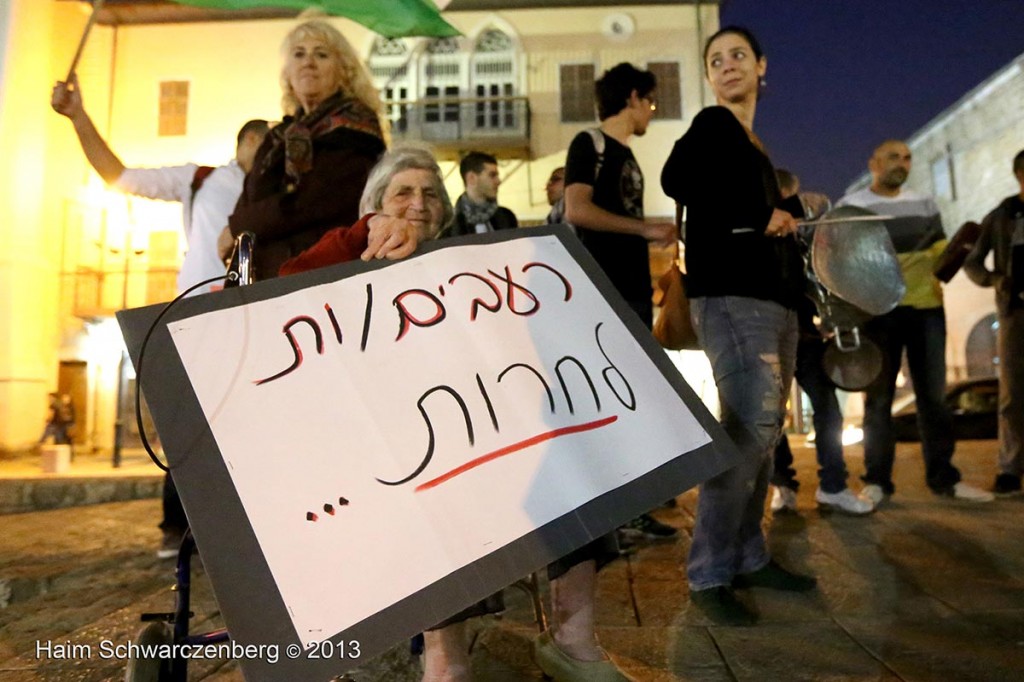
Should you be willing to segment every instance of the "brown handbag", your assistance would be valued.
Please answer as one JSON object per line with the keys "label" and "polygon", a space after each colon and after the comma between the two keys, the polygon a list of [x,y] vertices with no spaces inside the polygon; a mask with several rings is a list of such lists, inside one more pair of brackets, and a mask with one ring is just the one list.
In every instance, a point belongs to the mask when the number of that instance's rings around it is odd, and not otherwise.
{"label": "brown handbag", "polygon": [[655,305],[660,306],[652,331],[654,336],[664,348],[671,350],[700,350],[695,330],[690,319],[690,305],[686,294],[684,281],[679,266],[679,254],[677,246],[676,255],[669,268],[659,279],[655,293]]}

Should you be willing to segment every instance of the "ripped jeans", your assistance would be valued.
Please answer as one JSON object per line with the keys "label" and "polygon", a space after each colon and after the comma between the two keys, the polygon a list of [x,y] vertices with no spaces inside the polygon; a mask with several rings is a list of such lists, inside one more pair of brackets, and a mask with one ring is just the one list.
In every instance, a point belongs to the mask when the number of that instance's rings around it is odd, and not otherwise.
{"label": "ripped jeans", "polygon": [[780,436],[785,415],[785,405],[794,372],[798,332],[796,312],[774,302],[745,297],[696,297],[691,304],[691,316],[701,344],[712,366],[721,404],[721,423],[742,456],[737,465],[701,485],[687,573],[691,591],[730,585],[734,576],[755,571],[767,564],[770,558],[761,524],[772,466],[773,451]]}

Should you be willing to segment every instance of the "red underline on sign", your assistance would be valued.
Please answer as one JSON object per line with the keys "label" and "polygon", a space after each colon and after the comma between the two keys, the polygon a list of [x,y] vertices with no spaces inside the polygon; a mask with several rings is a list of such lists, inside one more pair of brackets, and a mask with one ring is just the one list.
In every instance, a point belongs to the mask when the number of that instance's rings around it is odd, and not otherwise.
{"label": "red underline on sign", "polygon": [[608,425],[616,421],[618,417],[614,415],[606,418],[573,426],[556,429],[540,434],[502,448],[469,461],[454,469],[416,487],[414,492],[419,492],[431,489],[459,475],[486,463],[549,440],[564,436],[597,429]]}

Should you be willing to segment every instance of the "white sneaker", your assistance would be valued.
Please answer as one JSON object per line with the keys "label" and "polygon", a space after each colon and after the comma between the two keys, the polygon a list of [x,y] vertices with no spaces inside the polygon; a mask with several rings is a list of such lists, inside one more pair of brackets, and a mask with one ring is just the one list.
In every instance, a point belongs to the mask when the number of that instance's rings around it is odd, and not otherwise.
{"label": "white sneaker", "polygon": [[953,498],[974,502],[992,502],[995,498],[994,494],[963,482],[957,482],[953,488]]}
{"label": "white sneaker", "polygon": [[859,494],[868,500],[876,507],[882,502],[886,495],[882,487],[876,484],[866,484]]}
{"label": "white sneaker", "polygon": [[783,511],[796,512],[797,508],[796,497],[796,491],[791,488],[783,486],[773,486],[773,492],[770,504],[770,508],[773,513],[778,513]]}
{"label": "white sneaker", "polygon": [[874,502],[862,493],[858,494],[847,488],[837,493],[826,493],[820,488],[816,491],[815,498],[820,507],[856,516],[866,515],[874,511],[875,506]]}

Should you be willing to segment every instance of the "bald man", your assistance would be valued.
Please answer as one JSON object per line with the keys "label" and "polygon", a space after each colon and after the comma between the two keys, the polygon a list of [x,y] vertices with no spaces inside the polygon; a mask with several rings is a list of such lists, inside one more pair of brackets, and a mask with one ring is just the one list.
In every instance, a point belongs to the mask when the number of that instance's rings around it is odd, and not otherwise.
{"label": "bald man", "polygon": [[995,497],[988,492],[962,482],[959,470],[951,462],[955,447],[950,411],[945,403],[946,373],[945,354],[946,330],[941,283],[932,275],[936,260],[946,246],[946,238],[938,208],[932,198],[903,188],[912,168],[912,150],[901,140],[886,140],[874,150],[868,165],[873,180],[869,187],[844,196],[837,204],[857,206],[892,218],[884,221],[897,254],[907,291],[899,305],[887,314],[872,319],[864,327],[865,335],[879,346],[883,356],[881,374],[865,392],[864,425],[865,486],[862,493],[877,505],[894,492],[892,477],[895,449],[891,417],[892,404],[903,353],[905,349],[916,399],[927,485],[936,494],[974,502],[989,502]]}

